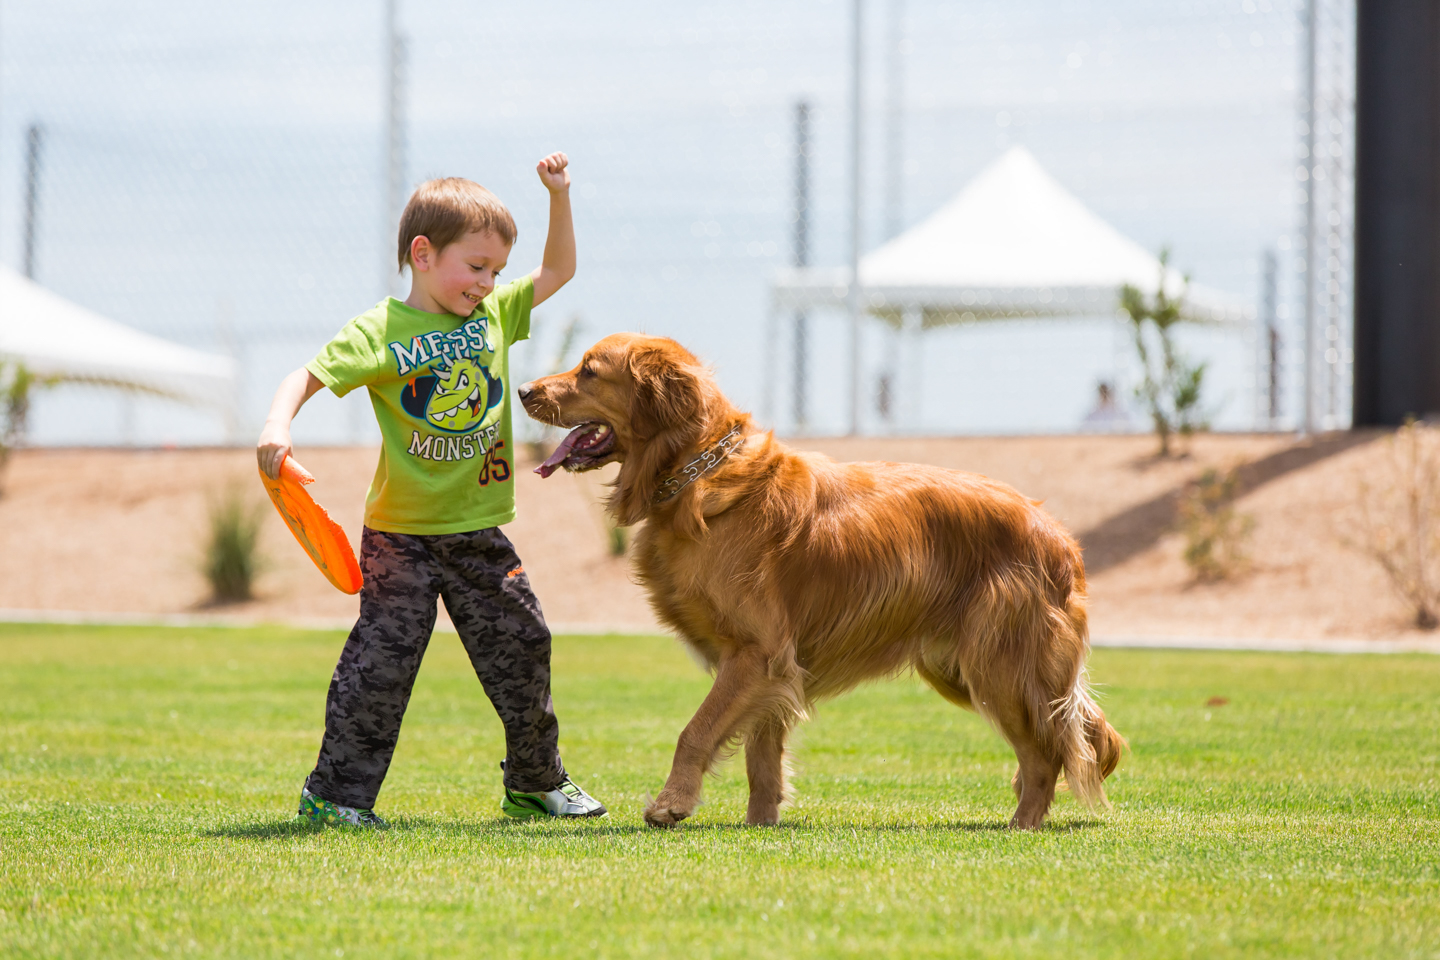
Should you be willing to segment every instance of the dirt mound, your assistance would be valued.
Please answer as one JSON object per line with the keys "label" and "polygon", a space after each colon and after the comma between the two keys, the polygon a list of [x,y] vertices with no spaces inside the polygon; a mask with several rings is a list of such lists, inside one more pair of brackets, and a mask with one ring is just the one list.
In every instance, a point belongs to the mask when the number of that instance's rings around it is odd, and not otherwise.
{"label": "dirt mound", "polygon": [[[846,460],[918,461],[977,472],[1006,481],[1036,499],[1081,537],[1089,567],[1093,633],[1098,636],[1387,637],[1407,633],[1407,615],[1375,564],[1342,544],[1335,518],[1354,506],[1360,476],[1375,462],[1377,434],[1353,433],[1296,443],[1290,436],[1201,436],[1187,458],[1156,461],[1150,437],[1082,437],[812,440],[793,443]],[[126,450],[42,449],[21,451],[12,461],[0,507],[0,608],[160,614],[214,612],[277,620],[354,618],[358,600],[336,592],[310,564],[276,516],[268,514],[262,539],[269,566],[261,579],[259,600],[225,608],[204,608],[206,588],[197,570],[208,500],[233,481],[262,500],[250,449]],[[630,581],[626,560],[614,556],[599,501],[611,471],[541,480],[523,463],[516,472],[519,519],[505,529],[523,558],[549,620],[557,627],[653,629],[655,624],[641,591]],[[1174,530],[1178,497],[1205,469],[1241,466],[1240,510],[1254,517],[1250,572],[1228,583],[1196,584],[1181,558],[1181,538]],[[364,498],[377,456],[370,447],[299,450],[298,457],[319,479],[313,490],[358,544]]]}

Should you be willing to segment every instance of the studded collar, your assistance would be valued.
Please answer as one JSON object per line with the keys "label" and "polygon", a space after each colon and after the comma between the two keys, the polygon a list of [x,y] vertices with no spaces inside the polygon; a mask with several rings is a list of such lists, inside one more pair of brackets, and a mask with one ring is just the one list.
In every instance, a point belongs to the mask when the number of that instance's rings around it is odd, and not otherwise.
{"label": "studded collar", "polygon": [[738,446],[744,441],[741,424],[737,424],[715,444],[705,450],[696,458],[683,466],[673,475],[660,482],[651,502],[658,505],[672,499],[685,488],[716,467]]}

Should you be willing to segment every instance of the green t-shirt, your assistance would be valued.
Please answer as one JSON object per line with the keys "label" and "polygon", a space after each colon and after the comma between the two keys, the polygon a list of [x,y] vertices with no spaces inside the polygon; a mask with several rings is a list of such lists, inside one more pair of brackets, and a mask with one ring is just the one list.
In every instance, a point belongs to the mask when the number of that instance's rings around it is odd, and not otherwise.
{"label": "green t-shirt", "polygon": [[419,311],[391,297],[351,321],[305,368],[340,397],[360,386],[367,387],[384,442],[366,504],[365,525],[380,531],[419,535],[465,532],[506,524],[515,518],[511,419],[508,401],[508,346],[528,338],[534,284],[529,275],[494,289],[469,318]]}

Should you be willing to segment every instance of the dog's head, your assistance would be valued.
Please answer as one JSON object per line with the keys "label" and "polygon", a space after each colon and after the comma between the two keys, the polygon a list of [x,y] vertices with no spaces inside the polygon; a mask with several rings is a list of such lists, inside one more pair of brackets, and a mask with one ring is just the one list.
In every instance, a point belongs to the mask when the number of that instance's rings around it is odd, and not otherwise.
{"label": "dog's head", "polygon": [[675,341],[665,338],[625,333],[608,336],[589,349],[575,369],[522,384],[517,393],[528,415],[544,423],[573,428],[550,457],[535,470],[546,477],[557,469],[585,472],[615,461],[623,464],[611,506],[621,524],[643,520],[663,471],[676,466],[675,459],[708,440],[715,427],[729,416],[726,428],[739,416],[718,391],[711,376],[695,356]]}

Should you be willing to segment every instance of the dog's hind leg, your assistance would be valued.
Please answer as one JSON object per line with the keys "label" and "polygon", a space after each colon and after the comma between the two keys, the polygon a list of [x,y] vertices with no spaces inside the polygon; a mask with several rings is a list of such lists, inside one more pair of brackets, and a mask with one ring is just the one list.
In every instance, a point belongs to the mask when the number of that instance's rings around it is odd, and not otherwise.
{"label": "dog's hind leg", "polygon": [[1019,764],[1013,783],[1019,802],[1009,824],[1013,829],[1039,829],[1053,800],[1061,765],[1059,761],[1051,758],[1041,745],[1032,736],[1020,735],[1010,741],[1016,752]]}
{"label": "dog's hind leg", "polygon": [[746,762],[750,791],[746,823],[750,825],[771,825],[779,822],[779,806],[786,800],[787,763],[785,753],[785,741],[789,731],[788,726],[777,717],[760,721],[745,737]]}
{"label": "dog's hind leg", "polygon": [[1006,684],[974,690],[980,710],[1016,752],[1018,768],[1012,780],[1012,786],[1018,801],[1018,806],[1009,823],[1012,828],[1039,829],[1053,801],[1062,764],[1054,749],[1044,744],[1036,734],[1030,708],[1025,695]]}
{"label": "dog's hind leg", "polygon": [[1032,829],[1040,826],[1053,799],[1060,766],[1038,742],[1031,731],[1027,709],[1022,698],[1002,692],[985,691],[979,696],[958,674],[958,670],[937,664],[920,661],[915,664],[916,673],[947,700],[966,709],[977,710],[993,723],[1014,749],[1020,762],[1011,784],[1020,804],[1010,822],[1011,827]]}

